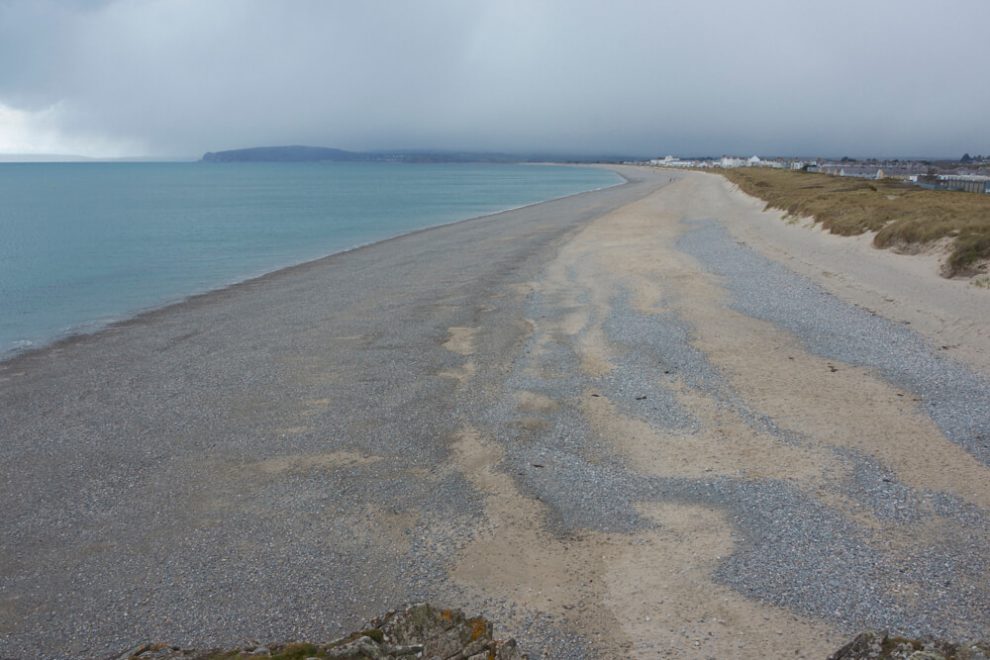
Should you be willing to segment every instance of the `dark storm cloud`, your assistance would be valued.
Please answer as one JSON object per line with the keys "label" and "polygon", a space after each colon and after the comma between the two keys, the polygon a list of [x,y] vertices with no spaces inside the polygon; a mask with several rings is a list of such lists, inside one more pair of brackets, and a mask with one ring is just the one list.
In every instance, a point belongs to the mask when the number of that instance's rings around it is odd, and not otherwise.
{"label": "dark storm cloud", "polygon": [[14,145],[88,145],[93,150],[180,155],[257,144],[304,143],[360,149],[417,147],[507,150],[616,151],[639,153],[772,153],[916,155],[990,151],[985,111],[990,102],[985,66],[990,59],[990,4],[984,0],[950,0],[940,3],[893,0],[812,2],[776,0],[681,2],[559,0],[555,2],[468,1],[360,2],[213,0],[48,1],[0,0],[0,132],[0,151]]}

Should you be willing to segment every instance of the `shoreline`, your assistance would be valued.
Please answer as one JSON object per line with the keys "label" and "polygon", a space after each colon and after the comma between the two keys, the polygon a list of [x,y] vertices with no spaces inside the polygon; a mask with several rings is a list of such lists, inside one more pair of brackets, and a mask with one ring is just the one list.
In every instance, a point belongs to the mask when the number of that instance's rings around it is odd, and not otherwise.
{"label": "shoreline", "polygon": [[972,279],[943,277],[939,271],[940,256],[936,254],[903,254],[873,245],[869,234],[852,236],[833,234],[811,219],[790,220],[781,209],[765,209],[766,202],[741,190],[738,185],[717,173],[699,172],[699,176],[718,178],[721,204],[736,204],[740,209],[734,222],[725,225],[735,238],[795,272],[810,279],[840,299],[912,328],[955,360],[974,367],[990,376],[990,291],[975,285]]}
{"label": "shoreline", "polygon": [[[555,163],[532,163],[537,166],[544,165],[582,167],[612,171],[624,180],[609,185],[502,209],[493,212],[452,221],[434,224],[352,246],[248,276],[223,284],[135,310],[120,317],[105,321],[90,321],[75,325],[39,344],[32,343],[28,346],[11,348],[0,352],[0,367],[15,361],[51,349],[62,348],[102,333],[112,331],[149,316],[164,312],[171,308],[198,301],[202,298],[247,285],[329,259],[405,237],[440,228],[489,219],[508,213],[568,198],[597,192],[629,184],[631,180],[617,169],[622,166],[607,165]],[[93,326],[92,330],[83,330],[88,326]]]}
{"label": "shoreline", "polygon": [[193,300],[0,370],[0,500],[0,656],[102,657],[146,640],[168,640],[188,648],[234,647],[246,640],[331,639],[401,602],[433,602],[480,612],[532,657],[822,657],[860,630],[882,628],[914,636],[986,637],[989,619],[990,457],[979,442],[990,420],[990,389],[909,331],[834,296],[729,234],[755,210],[712,178],[624,169],[631,183],[508,212],[500,222],[459,222],[312,262]]}
{"label": "shoreline", "polygon": [[[460,425],[451,406],[459,383],[472,368],[446,344],[449,335],[476,322],[477,315],[495,313],[486,327],[512,346],[521,336],[516,304],[522,289],[584,225],[656,190],[665,178],[625,169],[629,183],[501,213],[496,221],[470,220],[422,231],[300,265],[148,313],[104,331],[67,341],[0,364],[0,497],[6,504],[0,518],[0,656],[103,657],[142,639],[171,639],[190,646],[215,646],[260,633],[276,639],[295,629],[308,638],[348,630],[383,611],[382,604],[443,599],[430,597],[442,583],[441,568],[481,512],[481,497],[449,464],[450,442]],[[328,602],[310,596],[315,579],[333,593],[353,595]],[[210,594],[229,593],[219,604]]]}

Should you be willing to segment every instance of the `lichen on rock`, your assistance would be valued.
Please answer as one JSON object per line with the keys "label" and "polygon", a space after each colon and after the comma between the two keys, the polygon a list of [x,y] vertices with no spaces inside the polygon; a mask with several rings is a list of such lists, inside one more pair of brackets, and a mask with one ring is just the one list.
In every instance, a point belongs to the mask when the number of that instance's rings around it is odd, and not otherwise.
{"label": "lichen on rock", "polygon": [[283,660],[306,660],[313,658],[343,660],[398,660],[404,658],[421,658],[425,660],[523,660],[527,657],[519,652],[514,640],[494,640],[492,623],[481,617],[468,618],[459,610],[443,609],[420,603],[408,606],[400,610],[391,611],[371,622],[369,628],[326,643],[299,642],[287,644],[260,645],[253,644],[234,649],[185,649],[161,643],[140,645],[119,656],[117,660],[242,660],[268,658]]}
{"label": "lichen on rock", "polygon": [[990,660],[990,644],[981,642],[969,642],[959,644],[930,639],[912,639],[889,635],[883,632],[867,631],[856,636],[852,641],[830,656],[828,660]]}

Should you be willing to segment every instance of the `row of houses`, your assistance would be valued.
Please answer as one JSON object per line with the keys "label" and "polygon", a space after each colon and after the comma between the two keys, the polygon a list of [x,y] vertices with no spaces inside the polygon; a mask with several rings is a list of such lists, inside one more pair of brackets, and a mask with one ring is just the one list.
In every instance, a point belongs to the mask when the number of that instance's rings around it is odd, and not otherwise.
{"label": "row of houses", "polygon": [[990,176],[974,175],[938,175],[935,181],[926,181],[918,177],[912,177],[912,182],[923,187],[934,189],[953,190],[984,194],[990,194]]}
{"label": "row of houses", "polygon": [[648,163],[655,166],[682,168],[708,168],[767,167],[783,169],[789,167],[789,163],[781,160],[764,160],[755,155],[747,159],[730,156],[724,156],[719,160],[709,159],[687,160],[669,155],[662,159],[652,159]]}
{"label": "row of houses", "polygon": [[932,177],[930,164],[918,161],[877,161],[863,162],[846,159],[840,162],[787,159],[762,159],[755,155],[749,158],[724,156],[719,159],[681,159],[669,154],[666,158],[649,160],[649,164],[663,167],[686,168],[722,168],[763,167],[825,173],[829,175],[873,179],[895,178],[931,189],[957,190],[985,194],[990,194],[990,176],[971,174],[949,173]]}
{"label": "row of houses", "polygon": [[963,191],[981,194],[990,194],[990,176],[958,173],[936,174],[930,173],[930,167],[922,163],[910,163],[883,167],[841,166],[824,166],[819,169],[825,173],[838,176],[847,176],[879,180],[886,179],[897,179],[930,189]]}

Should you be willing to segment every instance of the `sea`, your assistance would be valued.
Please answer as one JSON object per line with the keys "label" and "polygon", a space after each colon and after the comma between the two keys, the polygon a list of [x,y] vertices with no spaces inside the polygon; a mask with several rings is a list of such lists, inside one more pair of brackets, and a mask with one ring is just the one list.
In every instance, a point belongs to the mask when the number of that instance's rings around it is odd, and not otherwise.
{"label": "sea", "polygon": [[0,360],[70,335],[93,332],[113,322],[278,269],[420,229],[484,215],[620,183],[623,179],[611,170],[538,164],[292,163],[187,163],[0,163]]}

